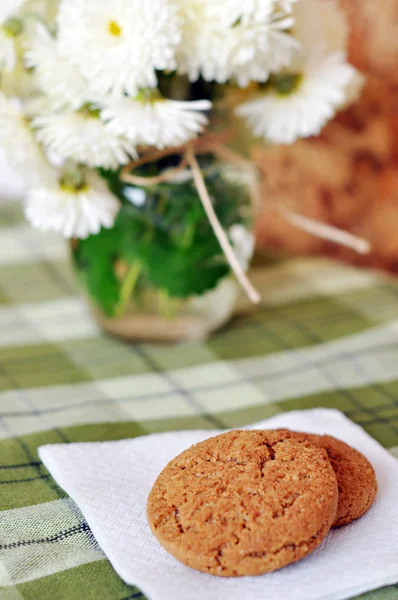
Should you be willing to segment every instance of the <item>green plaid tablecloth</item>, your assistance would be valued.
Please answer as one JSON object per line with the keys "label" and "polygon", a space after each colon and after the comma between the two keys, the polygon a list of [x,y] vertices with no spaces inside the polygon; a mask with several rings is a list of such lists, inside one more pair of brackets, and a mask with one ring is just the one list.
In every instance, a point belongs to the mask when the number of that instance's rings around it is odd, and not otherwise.
{"label": "green plaid tablecloth", "polygon": [[[260,281],[265,301],[261,310],[241,317],[206,343],[189,343],[174,347],[141,344],[129,346],[101,334],[88,315],[78,295],[64,243],[55,237],[37,233],[22,221],[16,208],[1,208],[0,221],[0,600],[114,600],[143,599],[139,591],[126,585],[118,578],[96,543],[81,513],[54,481],[38,459],[37,448],[47,443],[111,440],[174,429],[238,427],[283,411],[321,406],[338,408],[398,456],[398,285],[382,277],[324,261],[294,261],[270,268]],[[398,600],[398,588],[394,586],[364,595],[367,600]]]}

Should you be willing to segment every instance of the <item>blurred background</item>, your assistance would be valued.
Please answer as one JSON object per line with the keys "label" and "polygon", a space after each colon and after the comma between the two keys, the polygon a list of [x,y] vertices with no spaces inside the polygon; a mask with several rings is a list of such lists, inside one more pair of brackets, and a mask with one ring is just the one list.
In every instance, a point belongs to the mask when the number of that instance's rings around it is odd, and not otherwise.
{"label": "blurred background", "polygon": [[[263,205],[257,228],[258,245],[260,249],[271,249],[296,254],[323,254],[362,264],[375,266],[398,273],[398,118],[398,0],[340,0],[348,16],[351,30],[350,61],[366,75],[367,82],[359,102],[335,118],[323,131],[319,137],[301,140],[290,146],[268,148],[258,147],[253,151],[256,162],[264,174]],[[368,239],[372,245],[372,254],[365,256],[357,254],[341,246],[323,241],[294,228],[274,212],[266,210],[270,197],[274,201],[281,200],[301,213],[332,224]]]}

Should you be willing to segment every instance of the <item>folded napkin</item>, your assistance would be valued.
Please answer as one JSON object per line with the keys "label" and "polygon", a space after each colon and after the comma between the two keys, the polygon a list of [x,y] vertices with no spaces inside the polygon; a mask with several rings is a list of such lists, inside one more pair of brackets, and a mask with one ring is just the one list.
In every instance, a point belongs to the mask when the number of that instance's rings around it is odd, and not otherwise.
{"label": "folded napkin", "polygon": [[311,433],[328,433],[348,443],[366,455],[375,468],[379,486],[379,491],[375,504],[363,518],[350,525],[331,532],[322,545],[309,557],[279,571],[261,576],[232,579],[220,578],[197,572],[181,564],[165,551],[153,536],[146,521],[146,500],[151,487],[162,468],[176,455],[191,445],[222,432],[214,431],[186,431],[157,434],[115,442],[43,446],[39,452],[42,460],[60,486],[68,493],[80,508],[100,545],[121,578],[129,584],[136,585],[151,600],[219,600],[223,598],[230,600],[342,600],[373,589],[398,582],[398,461],[360,428],[337,411],[317,409],[282,414],[251,426],[246,429],[270,429],[283,427]]}

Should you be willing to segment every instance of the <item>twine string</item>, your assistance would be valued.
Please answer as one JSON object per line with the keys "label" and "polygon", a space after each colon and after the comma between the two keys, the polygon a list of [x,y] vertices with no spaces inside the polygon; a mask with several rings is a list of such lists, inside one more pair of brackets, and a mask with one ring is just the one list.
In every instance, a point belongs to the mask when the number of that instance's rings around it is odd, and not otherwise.
{"label": "twine string", "polygon": [[238,280],[240,284],[247,294],[249,298],[254,304],[258,304],[261,300],[261,296],[250,282],[238,260],[226,233],[219,221],[216,214],[206,186],[205,181],[194,151],[193,145],[188,144],[186,152],[186,157],[191,167],[194,180],[201,201],[210,223],[230,266]]}
{"label": "twine string", "polygon": [[318,237],[350,248],[361,254],[368,254],[371,250],[371,244],[366,240],[328,224],[322,223],[300,214],[296,213],[282,205],[278,205],[277,210],[286,221],[300,229]]}

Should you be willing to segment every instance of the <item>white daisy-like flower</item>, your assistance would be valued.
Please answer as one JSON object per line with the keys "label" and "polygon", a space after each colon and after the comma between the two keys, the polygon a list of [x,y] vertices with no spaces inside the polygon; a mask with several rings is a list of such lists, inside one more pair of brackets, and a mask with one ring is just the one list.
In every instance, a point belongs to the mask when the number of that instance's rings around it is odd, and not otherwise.
{"label": "white daisy-like flower", "polygon": [[324,126],[345,103],[347,96],[347,91],[355,78],[356,72],[354,68],[345,62],[344,54],[337,53],[330,55],[298,77],[295,91],[289,94],[285,94],[272,89],[261,97],[238,107],[237,114],[247,119],[249,125],[256,136],[277,144],[292,144],[297,138],[307,137],[319,134]]}
{"label": "white daisy-like flower", "polygon": [[142,145],[153,146],[162,149],[169,147],[182,145],[199,135],[208,123],[208,117],[202,112],[210,110],[212,106],[211,102],[204,100],[188,102],[169,100],[160,97],[146,100],[125,98],[111,101],[101,110],[101,117],[105,122],[108,130],[117,136],[124,136],[136,146]]}
{"label": "white daisy-like flower", "polygon": [[247,271],[254,253],[255,245],[255,239],[253,234],[242,224],[234,224],[229,230],[229,235],[237,258],[242,268]]}
{"label": "white daisy-like flower", "polygon": [[72,63],[77,66],[81,73],[89,82],[94,91],[100,95],[111,93],[118,96],[125,94],[136,96],[140,88],[152,88],[157,86],[156,70],[174,70],[176,66],[175,57],[175,49],[181,40],[176,6],[169,0],[151,0],[147,2],[139,0],[86,0],[61,0],[58,18],[60,52]]}
{"label": "white daisy-like flower", "polygon": [[300,0],[294,10],[296,21],[294,33],[302,45],[302,49],[291,65],[287,72],[283,72],[273,79],[267,91],[261,96],[238,107],[237,114],[246,118],[255,135],[273,143],[289,144],[301,137],[307,137],[318,134],[335,113],[357,98],[362,86],[362,79],[356,69],[347,63],[346,54],[347,32],[344,16],[337,7],[335,0]]}
{"label": "white daisy-like flower", "polygon": [[182,42],[177,52],[178,71],[187,74],[191,80],[196,80],[200,74],[207,80],[222,83],[234,78],[241,87],[247,86],[250,81],[265,81],[271,73],[289,64],[298,47],[297,41],[286,31],[294,24],[293,17],[274,12],[274,5],[272,1],[249,0],[248,4],[231,0],[223,0],[219,3],[212,0],[177,0],[182,21]]}
{"label": "white daisy-like flower", "polygon": [[0,70],[13,71],[16,65],[17,59],[15,45],[15,37],[19,32],[20,23],[17,20],[13,21],[12,18],[26,1],[24,0],[1,0],[0,7]]}
{"label": "white daisy-like flower", "polygon": [[35,76],[41,90],[51,98],[54,109],[65,108],[77,109],[89,101],[90,91],[87,83],[76,67],[72,64],[59,53],[56,39],[51,36],[47,28],[42,24],[37,24],[33,33],[28,40],[25,55],[25,63],[27,67],[35,69]]}
{"label": "white daisy-like flower", "polygon": [[102,227],[111,228],[121,205],[116,197],[110,192],[104,180],[95,173],[91,172],[85,175],[84,182],[77,188],[69,186],[61,181],[49,187],[42,187],[30,189],[27,194],[25,202],[25,214],[28,221],[36,228],[43,231],[54,231],[66,238],[76,238],[84,239],[93,234],[98,234]]}
{"label": "white daisy-like flower", "polygon": [[5,153],[9,163],[15,172],[27,185],[34,186],[45,184],[46,185],[53,181],[54,177],[54,173],[47,161],[44,154],[36,141],[28,121],[24,117],[17,102],[12,102],[6,98],[4,94],[0,90],[0,146]]}
{"label": "white daisy-like flower", "polygon": [[225,40],[224,50],[225,54],[224,64],[218,77],[227,80],[234,77],[240,87],[245,87],[252,81],[264,82],[268,79],[269,75],[289,65],[299,46],[296,39],[285,31],[293,25],[293,20],[291,16],[274,15],[270,12],[267,20],[258,22],[254,21],[243,22],[239,25],[230,28]]}
{"label": "white daisy-like flower", "polygon": [[195,82],[198,78],[205,62],[206,50],[209,52],[209,43],[213,44],[213,30],[217,21],[214,15],[209,15],[208,4],[207,0],[175,0],[178,7],[182,26],[181,31],[182,35],[181,42],[177,49],[176,56],[178,69],[179,73],[188,74],[190,80]]}
{"label": "white daisy-like flower", "polygon": [[31,120],[37,117],[44,115],[52,114],[56,112],[56,108],[51,98],[47,96],[37,93],[37,87],[33,93],[29,96],[23,99],[23,111],[27,118]]}
{"label": "white daisy-like flower", "polygon": [[130,160],[131,156],[137,156],[134,146],[126,139],[118,136],[109,130],[96,114],[85,110],[80,112],[68,112],[37,117],[33,119],[32,124],[36,131],[36,136],[39,142],[49,151],[65,159],[71,159],[92,168],[101,167],[108,169],[116,169]]}

